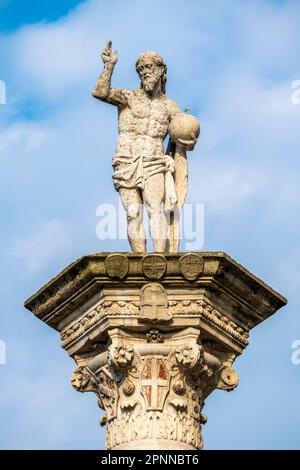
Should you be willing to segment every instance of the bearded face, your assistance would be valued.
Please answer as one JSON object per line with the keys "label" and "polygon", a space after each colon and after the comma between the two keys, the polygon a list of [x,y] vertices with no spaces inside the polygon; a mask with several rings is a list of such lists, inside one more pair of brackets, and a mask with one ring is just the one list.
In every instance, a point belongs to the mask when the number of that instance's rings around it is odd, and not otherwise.
{"label": "bearded face", "polygon": [[160,66],[157,65],[154,61],[150,60],[142,60],[139,64],[137,69],[141,80],[142,86],[145,91],[149,93],[153,92],[155,88],[161,81],[162,70]]}

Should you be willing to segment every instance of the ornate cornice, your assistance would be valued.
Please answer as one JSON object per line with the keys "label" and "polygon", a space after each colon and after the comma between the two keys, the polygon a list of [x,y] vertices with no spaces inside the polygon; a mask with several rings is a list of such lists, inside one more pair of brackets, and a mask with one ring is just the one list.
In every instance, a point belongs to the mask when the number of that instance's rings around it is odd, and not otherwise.
{"label": "ornate cornice", "polygon": [[[111,317],[118,317],[119,319],[126,317],[138,318],[140,315],[140,302],[136,301],[102,301],[97,307],[90,311],[61,334],[62,346],[64,348],[68,346],[94,327],[104,319]],[[197,316],[200,318],[204,318],[224,332],[241,343],[243,346],[247,346],[249,334],[247,330],[233,321],[227,316],[216,309],[207,301],[201,299],[196,301],[192,300],[183,300],[175,301],[173,300],[168,302],[168,312],[173,317]]]}
{"label": "ornate cornice", "polygon": [[248,345],[249,332],[244,328],[233,321],[227,316],[216,309],[208,302],[202,299],[195,301],[186,300],[176,301],[169,301],[170,309],[171,313],[175,316],[187,316],[187,315],[204,317],[216,326],[246,346]]}
{"label": "ornate cornice", "polygon": [[91,329],[103,319],[111,316],[122,317],[137,317],[139,314],[139,302],[119,301],[105,301],[90,311],[78,321],[65,331],[61,333],[62,347],[65,347],[80,337],[86,332]]}
{"label": "ornate cornice", "polygon": [[286,303],[286,299],[272,289],[259,279],[222,252],[202,252],[200,253],[182,253],[159,255],[145,255],[134,253],[102,253],[86,256],[73,263],[26,301],[25,306],[41,319],[51,326],[57,329],[60,321],[67,315],[80,306],[103,288],[121,288],[141,287],[150,280],[159,280],[165,289],[174,288],[203,288],[217,290],[223,295],[240,304],[243,310],[243,317],[252,316],[252,328],[272,314]]}

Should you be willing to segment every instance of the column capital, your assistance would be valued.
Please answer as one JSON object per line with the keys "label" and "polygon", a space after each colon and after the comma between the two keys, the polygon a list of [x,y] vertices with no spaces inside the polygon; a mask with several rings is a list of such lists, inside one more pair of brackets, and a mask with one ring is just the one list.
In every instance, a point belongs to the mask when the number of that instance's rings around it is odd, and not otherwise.
{"label": "column capital", "polygon": [[71,265],[30,298],[25,304],[36,316],[60,333],[62,346],[78,365],[71,378],[72,386],[80,392],[95,392],[98,398],[98,405],[106,412],[100,423],[107,426],[107,448],[116,449],[202,449],[201,425],[207,421],[202,411],[206,397],[215,389],[230,391],[238,385],[238,377],[232,366],[235,359],[247,347],[250,330],[266,319],[287,302],[284,298],[224,253],[203,252],[166,254],[104,253],[83,257]]}

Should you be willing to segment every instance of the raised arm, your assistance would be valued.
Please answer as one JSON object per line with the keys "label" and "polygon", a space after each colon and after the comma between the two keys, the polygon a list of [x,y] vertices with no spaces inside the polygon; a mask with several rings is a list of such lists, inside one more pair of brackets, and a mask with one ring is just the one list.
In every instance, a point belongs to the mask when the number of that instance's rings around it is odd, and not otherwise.
{"label": "raised arm", "polygon": [[127,102],[127,98],[125,90],[111,88],[111,79],[115,65],[118,59],[117,50],[112,54],[112,43],[110,40],[102,52],[101,56],[104,64],[104,68],[96,83],[92,93],[92,96],[102,101],[118,106],[126,106]]}

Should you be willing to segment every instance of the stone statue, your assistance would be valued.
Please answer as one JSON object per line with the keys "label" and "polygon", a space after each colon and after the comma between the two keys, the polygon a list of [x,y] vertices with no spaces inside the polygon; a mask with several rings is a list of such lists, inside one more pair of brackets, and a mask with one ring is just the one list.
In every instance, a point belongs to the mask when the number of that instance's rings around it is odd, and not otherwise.
{"label": "stone statue", "polygon": [[[193,149],[199,135],[200,127],[197,119],[190,115],[181,112],[177,104],[165,96],[167,67],[160,55],[155,52],[143,52],[137,60],[136,66],[141,82],[140,86],[135,90],[111,88],[111,78],[118,59],[117,52],[112,53],[112,44],[109,40],[101,55],[105,67],[96,84],[92,94],[96,98],[118,107],[119,125],[119,136],[113,162],[114,173],[113,180],[126,212],[128,224],[128,238],[133,252],[146,252],[146,237],[143,225],[143,204],[145,205],[149,219],[150,232],[155,252],[178,251],[179,245],[179,215],[186,196],[188,179],[186,151]],[[170,138],[168,148],[165,154],[163,142],[169,132]]]}

